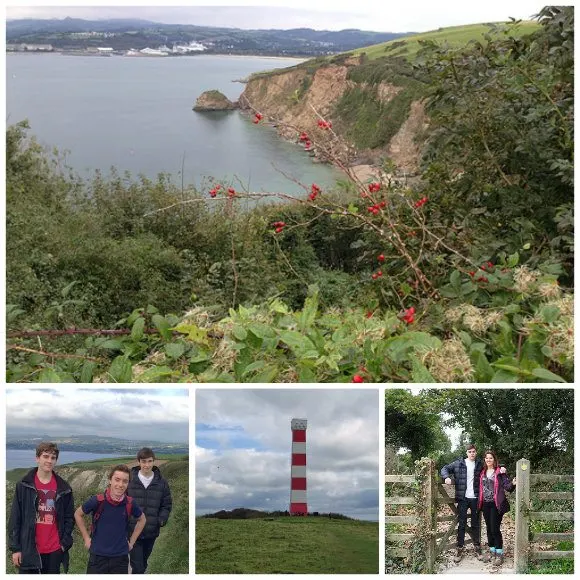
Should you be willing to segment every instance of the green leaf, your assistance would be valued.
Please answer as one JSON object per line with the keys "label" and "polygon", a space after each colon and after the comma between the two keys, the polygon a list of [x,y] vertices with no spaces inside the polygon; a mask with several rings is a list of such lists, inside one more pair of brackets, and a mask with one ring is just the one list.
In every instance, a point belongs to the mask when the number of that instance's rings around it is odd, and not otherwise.
{"label": "green leaf", "polygon": [[518,382],[518,375],[512,373],[505,370],[500,369],[494,374],[490,382],[493,383],[514,383]]}
{"label": "green leaf", "polygon": [[175,371],[170,368],[166,366],[155,366],[147,369],[137,377],[136,382],[143,383],[160,382],[163,380],[179,375],[179,372]]}
{"label": "green leaf", "polygon": [[318,287],[314,285],[309,287],[309,296],[306,298],[303,310],[300,314],[298,322],[300,330],[305,331],[311,327],[315,319],[318,307]]}
{"label": "green leaf", "polygon": [[142,316],[143,310],[143,308],[139,308],[134,310],[133,311],[129,316],[127,319],[127,326],[132,326],[135,321],[138,317]]}
{"label": "green leaf", "polygon": [[84,363],[81,371],[80,380],[81,383],[92,383],[95,369],[97,368],[97,364],[95,362],[86,360]]}
{"label": "green leaf", "polygon": [[555,382],[566,383],[567,381],[560,376],[544,368],[540,367],[541,368],[536,368],[531,371],[533,375],[548,382]]}
{"label": "green leaf", "polygon": [[135,321],[132,326],[131,337],[134,341],[139,341],[144,337],[145,319],[142,317],[138,317]]}
{"label": "green leaf", "polygon": [[38,377],[37,382],[44,383],[61,383],[62,381],[60,376],[55,370],[50,368],[47,368],[42,370]]}
{"label": "green leaf", "polygon": [[410,357],[412,368],[411,374],[412,382],[417,383],[435,383],[437,382],[428,370],[418,358],[414,356]]}
{"label": "green leaf", "polygon": [[210,347],[209,342],[207,338],[208,330],[199,328],[196,324],[185,324],[181,323],[172,329],[187,335],[187,340],[199,344],[204,345]]}
{"label": "green leaf", "polygon": [[234,326],[232,330],[232,334],[236,340],[240,341],[244,341],[247,337],[247,332],[245,328],[241,326]]}
{"label": "green leaf", "polygon": [[151,319],[153,324],[158,331],[162,338],[167,341],[171,340],[172,336],[171,325],[167,319],[163,316],[158,314],[154,314]]}
{"label": "green leaf", "polygon": [[454,289],[458,296],[461,296],[462,292],[462,287],[460,271],[454,270],[451,275],[450,278],[450,283],[452,288]]}
{"label": "green leaf", "polygon": [[100,348],[111,350],[122,350],[124,344],[122,340],[118,339],[109,339],[99,344],[96,344],[95,347]]}
{"label": "green leaf", "polygon": [[165,345],[165,354],[172,359],[176,360],[180,358],[184,354],[186,347],[182,342],[172,342]]}
{"label": "green leaf", "polygon": [[132,376],[132,366],[130,361],[124,356],[117,356],[113,361],[108,371],[111,377],[115,382],[120,383],[127,383],[131,382]]}
{"label": "green leaf", "polygon": [[516,252],[508,257],[507,262],[507,266],[508,268],[512,268],[516,266],[519,262],[519,254],[516,250]]}
{"label": "green leaf", "polygon": [[292,349],[297,351],[315,350],[314,346],[311,341],[311,340],[296,331],[285,330],[280,332],[280,340],[282,341]]}
{"label": "green leaf", "polygon": [[261,360],[254,362],[250,364],[242,371],[241,372],[241,376],[243,377],[252,372],[263,369],[266,365],[265,361]]}
{"label": "green leaf", "polygon": [[553,323],[559,318],[560,314],[560,309],[556,306],[545,306],[541,308],[539,313],[545,323]]}
{"label": "green leaf", "polygon": [[271,383],[274,379],[278,373],[278,368],[272,365],[265,367],[263,371],[259,374],[252,378],[249,382],[258,383]]}

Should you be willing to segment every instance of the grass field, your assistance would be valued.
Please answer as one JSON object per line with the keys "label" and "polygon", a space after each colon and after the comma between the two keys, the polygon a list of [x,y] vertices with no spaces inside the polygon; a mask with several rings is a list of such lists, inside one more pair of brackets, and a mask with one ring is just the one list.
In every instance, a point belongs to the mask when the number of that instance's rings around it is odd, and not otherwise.
{"label": "grass field", "polygon": [[[371,61],[385,56],[403,56],[411,58],[417,53],[420,48],[419,42],[428,40],[442,43],[445,42],[451,46],[463,46],[473,40],[482,42],[485,34],[492,32],[492,26],[488,24],[475,24],[462,26],[442,28],[434,31],[413,35],[409,37],[395,40],[352,51],[352,54],[357,55],[364,52]],[[510,31],[511,35],[517,37],[529,34],[541,27],[536,21],[523,21]]]}
{"label": "grass field", "polygon": [[202,518],[196,518],[196,573],[219,573],[223,574],[238,573],[326,573],[375,574],[379,572],[379,534],[378,523],[347,520],[338,520],[321,517],[294,518],[285,517],[241,520]]}

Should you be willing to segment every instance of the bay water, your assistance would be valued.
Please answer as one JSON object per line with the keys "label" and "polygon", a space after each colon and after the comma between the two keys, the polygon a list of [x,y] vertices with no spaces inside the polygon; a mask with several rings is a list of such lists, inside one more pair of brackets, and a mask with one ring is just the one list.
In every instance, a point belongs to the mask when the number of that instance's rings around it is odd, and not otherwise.
{"label": "bay water", "polygon": [[8,125],[28,118],[32,131],[41,145],[64,152],[66,163],[83,177],[90,177],[97,168],[107,174],[113,165],[121,172],[128,171],[134,176],[141,173],[154,180],[159,172],[170,173],[174,182],[180,185],[183,166],[183,184],[201,186],[211,177],[232,185],[238,189],[245,187],[253,191],[278,191],[297,194],[305,191],[282,173],[306,184],[314,182],[324,186],[331,186],[342,175],[332,166],[314,163],[299,145],[282,140],[272,126],[252,124],[252,118],[238,111],[198,113],[191,110],[197,98],[203,91],[217,89],[234,101],[242,94],[245,85],[237,81],[255,72],[292,66],[301,61],[296,59],[207,55],[188,57],[96,57],[55,54],[8,54],[6,60],[6,112]]}
{"label": "bay water", "polygon": [[[6,449],[6,471],[17,468],[36,467],[35,456],[35,449]],[[126,457],[128,454],[101,454],[86,452],[60,451],[57,466],[80,461],[88,461],[108,458],[121,457]]]}

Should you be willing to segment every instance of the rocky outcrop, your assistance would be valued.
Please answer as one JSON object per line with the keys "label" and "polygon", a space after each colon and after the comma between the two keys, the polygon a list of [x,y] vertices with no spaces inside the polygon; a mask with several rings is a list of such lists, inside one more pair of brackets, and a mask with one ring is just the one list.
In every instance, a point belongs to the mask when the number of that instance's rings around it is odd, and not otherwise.
{"label": "rocky outcrop", "polygon": [[194,111],[217,111],[232,110],[238,108],[238,104],[231,101],[219,91],[215,90],[210,90],[203,93],[198,97],[193,108]]}

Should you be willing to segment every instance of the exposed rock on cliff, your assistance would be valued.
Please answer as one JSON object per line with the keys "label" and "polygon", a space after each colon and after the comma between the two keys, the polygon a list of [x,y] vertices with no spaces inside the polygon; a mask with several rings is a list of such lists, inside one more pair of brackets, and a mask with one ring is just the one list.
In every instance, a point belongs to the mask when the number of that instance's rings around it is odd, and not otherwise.
{"label": "exposed rock on cliff", "polygon": [[323,137],[318,122],[320,117],[333,122],[333,130],[337,137],[330,151],[322,151],[315,147],[316,155],[324,159],[329,156],[338,157],[347,165],[365,162],[376,163],[387,155],[403,171],[408,173],[416,171],[421,149],[421,145],[418,139],[426,128],[427,122],[422,102],[418,99],[411,104],[408,117],[388,144],[374,149],[356,150],[353,143],[349,141],[345,125],[336,112],[337,105],[346,91],[356,87],[363,91],[372,91],[378,100],[384,104],[395,98],[404,88],[384,80],[372,86],[362,83],[358,84],[348,78],[349,70],[360,65],[362,60],[356,58],[344,59],[340,64],[325,63],[317,67],[300,65],[287,70],[280,70],[267,74],[262,74],[251,76],[239,101],[240,108],[259,111],[276,124],[279,132],[285,139],[296,140],[300,132],[304,131],[316,142]]}
{"label": "exposed rock on cliff", "polygon": [[213,111],[232,110],[238,108],[238,104],[231,101],[219,91],[215,90],[210,90],[203,93],[198,97],[193,108],[194,111]]}

